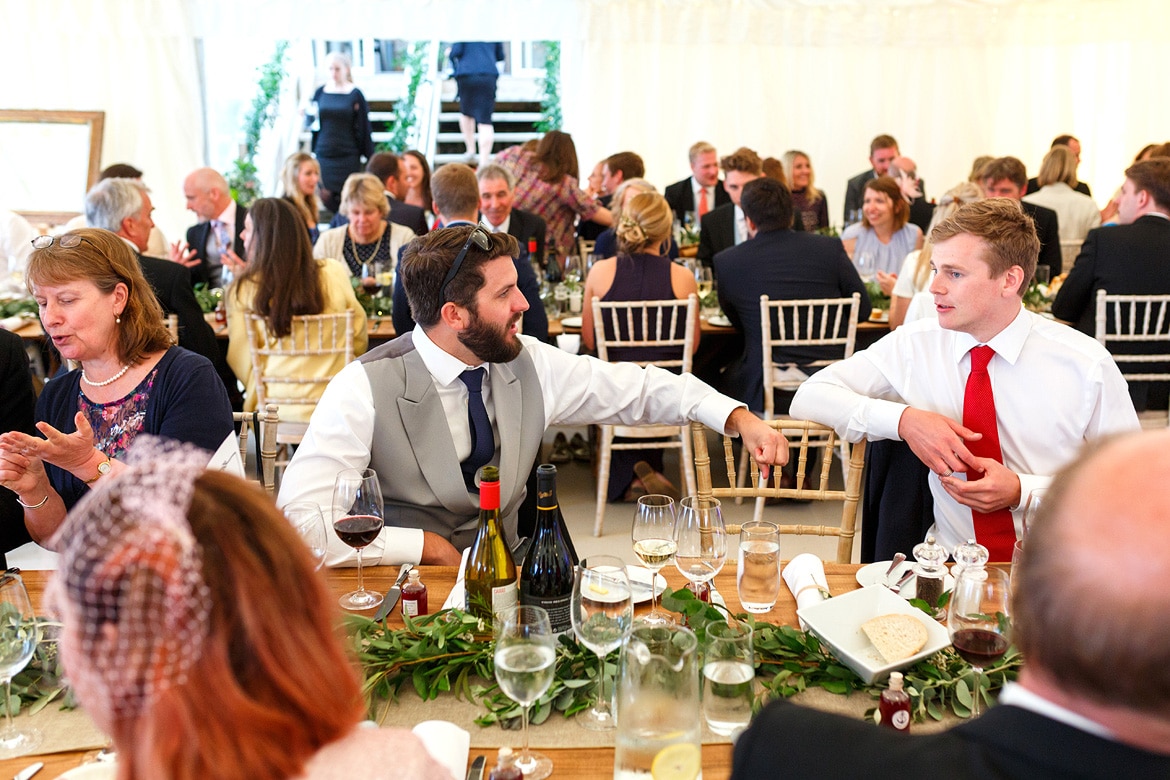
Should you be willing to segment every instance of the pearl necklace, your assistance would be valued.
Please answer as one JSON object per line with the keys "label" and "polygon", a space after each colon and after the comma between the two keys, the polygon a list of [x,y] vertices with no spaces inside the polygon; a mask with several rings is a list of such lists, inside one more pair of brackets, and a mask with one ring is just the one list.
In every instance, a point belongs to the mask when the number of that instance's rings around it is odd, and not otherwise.
{"label": "pearl necklace", "polygon": [[125,375],[131,366],[126,364],[114,375],[106,380],[96,382],[88,379],[84,367],[81,370],[81,380],[92,387],[102,387],[110,385]]}
{"label": "pearl necklace", "polygon": [[360,253],[359,246],[347,232],[347,240],[349,241],[351,252],[359,266],[358,273],[361,273],[361,267],[365,266],[376,256],[389,232],[388,224],[377,241],[372,244],[373,248],[368,258],[363,258]]}

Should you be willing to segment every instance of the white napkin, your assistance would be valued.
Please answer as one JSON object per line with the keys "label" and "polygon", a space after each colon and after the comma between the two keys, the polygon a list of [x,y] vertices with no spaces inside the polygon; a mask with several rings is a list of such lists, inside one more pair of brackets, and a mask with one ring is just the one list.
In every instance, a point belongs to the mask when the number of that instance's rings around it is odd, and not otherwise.
{"label": "white napkin", "polygon": [[19,315],[0,319],[0,328],[10,331],[14,331],[22,327],[26,320]]}
{"label": "white napkin", "polygon": [[470,736],[468,732],[453,723],[439,720],[430,720],[419,723],[411,730],[423,743],[430,755],[450,772],[453,780],[462,780],[466,775],[470,744]]}
{"label": "white napkin", "polygon": [[5,556],[9,567],[14,567],[23,570],[57,570],[59,554],[42,547],[34,542],[29,542],[7,552]]}
{"label": "white napkin", "polygon": [[444,609],[465,609],[465,595],[464,578],[467,567],[470,546],[463,552],[456,581],[442,607]]}
{"label": "white napkin", "polygon": [[[782,575],[787,586],[794,595],[798,610],[823,601],[828,595],[828,588],[822,561],[816,556],[810,553],[803,553],[793,558],[783,570]],[[800,625],[805,628],[803,619]]]}

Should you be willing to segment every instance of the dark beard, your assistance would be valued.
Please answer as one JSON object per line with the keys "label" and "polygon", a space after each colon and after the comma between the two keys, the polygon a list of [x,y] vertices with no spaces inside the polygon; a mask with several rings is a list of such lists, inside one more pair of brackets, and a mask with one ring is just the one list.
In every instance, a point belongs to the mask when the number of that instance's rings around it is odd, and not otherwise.
{"label": "dark beard", "polygon": [[506,329],[501,331],[494,328],[480,319],[477,311],[470,310],[471,322],[467,328],[458,334],[460,342],[482,360],[488,363],[509,363],[518,356],[523,348],[518,338],[508,333]]}

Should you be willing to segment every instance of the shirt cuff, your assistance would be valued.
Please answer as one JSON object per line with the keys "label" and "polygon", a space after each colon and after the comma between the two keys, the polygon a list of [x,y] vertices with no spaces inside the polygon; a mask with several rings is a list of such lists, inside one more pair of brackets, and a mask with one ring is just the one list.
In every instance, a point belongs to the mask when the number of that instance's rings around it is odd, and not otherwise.
{"label": "shirt cuff", "polygon": [[902,440],[899,431],[899,425],[901,416],[910,406],[892,401],[877,399],[871,399],[866,402],[868,421],[863,430],[867,431],[870,438],[879,439]]}
{"label": "shirt cuff", "polygon": [[378,562],[381,565],[399,565],[405,563],[417,565],[421,562],[424,543],[424,531],[419,529],[392,527],[387,526],[380,535],[378,541],[382,545],[381,556]]}

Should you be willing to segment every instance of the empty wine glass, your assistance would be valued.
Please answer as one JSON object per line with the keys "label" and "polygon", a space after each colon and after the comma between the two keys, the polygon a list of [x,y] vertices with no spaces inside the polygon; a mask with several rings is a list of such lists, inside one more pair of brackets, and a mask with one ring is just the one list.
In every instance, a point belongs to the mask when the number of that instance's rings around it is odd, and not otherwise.
{"label": "empty wine glass", "polygon": [[687,496],[680,500],[680,509],[674,535],[677,547],[674,565],[686,578],[696,585],[710,581],[721,570],[726,558],[726,533],[719,500],[711,497]]}
{"label": "empty wine glass", "polygon": [[675,505],[671,496],[652,494],[639,497],[631,532],[634,552],[644,566],[652,572],[651,581],[652,609],[642,620],[657,625],[673,625],[673,620],[668,613],[657,609],[657,586],[658,572],[674,559],[678,544],[674,541]]}
{"label": "empty wine glass", "polygon": [[633,607],[628,577],[624,562],[613,556],[592,556],[580,563],[575,574],[571,611],[573,630],[579,641],[599,657],[599,673],[597,683],[598,698],[594,706],[578,716],[578,723],[591,730],[603,731],[615,729],[614,715],[605,694],[605,657],[618,648],[632,627]]}
{"label": "empty wine glass", "polygon": [[[11,684],[13,676],[25,668],[33,656],[40,639],[40,627],[26,589],[20,576],[13,569],[0,575],[0,676],[3,680],[5,689],[5,705],[12,701]],[[5,706],[5,727],[0,733],[0,758],[12,758],[27,754],[41,744],[43,736],[39,730],[32,728],[18,729],[13,724],[10,706]]]}
{"label": "empty wine glass", "polygon": [[858,253],[855,259],[855,264],[860,278],[864,281],[870,281],[874,279],[876,274],[876,267],[875,258],[872,252],[863,251]]}
{"label": "empty wine glass", "polygon": [[1000,659],[1009,647],[1010,579],[1004,571],[995,568],[967,567],[960,572],[955,581],[949,606],[948,629],[954,650],[973,667],[975,674],[972,715],[979,715],[983,671],[986,665]]}
{"label": "empty wine glass", "polygon": [[554,677],[556,657],[556,642],[546,609],[535,606],[518,606],[503,610],[496,616],[494,662],[496,679],[502,691],[521,706],[523,751],[515,764],[522,770],[525,780],[540,780],[551,775],[553,763],[546,756],[529,751],[528,708],[548,691]]}
{"label": "empty wine glass", "polygon": [[1047,488],[1037,488],[1030,491],[1025,506],[1023,516],[1023,524],[1021,537],[1026,537],[1036,518],[1039,512],[1047,492]]}
{"label": "empty wine glass", "polygon": [[327,531],[321,510],[317,502],[292,502],[283,508],[284,513],[308,547],[318,570],[322,568],[327,554]]}
{"label": "empty wine glass", "polygon": [[340,598],[339,602],[343,608],[357,611],[371,608],[380,604],[382,600],[381,594],[365,589],[362,570],[362,555],[364,548],[376,539],[384,526],[383,501],[378,476],[372,468],[360,469],[343,469],[336,477],[333,496],[333,526],[341,541],[357,550],[358,562],[358,588]]}

